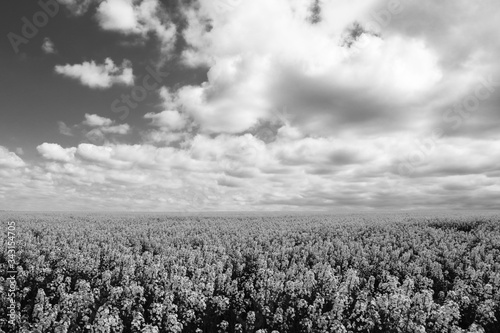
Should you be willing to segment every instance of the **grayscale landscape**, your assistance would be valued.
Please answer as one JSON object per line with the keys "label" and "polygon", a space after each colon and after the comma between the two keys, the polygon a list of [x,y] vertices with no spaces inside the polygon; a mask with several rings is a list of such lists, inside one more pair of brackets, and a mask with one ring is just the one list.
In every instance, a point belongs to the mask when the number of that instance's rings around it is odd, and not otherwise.
{"label": "grayscale landscape", "polygon": [[75,333],[500,333],[500,39],[500,2],[491,0],[1,0],[0,13],[0,333]]}

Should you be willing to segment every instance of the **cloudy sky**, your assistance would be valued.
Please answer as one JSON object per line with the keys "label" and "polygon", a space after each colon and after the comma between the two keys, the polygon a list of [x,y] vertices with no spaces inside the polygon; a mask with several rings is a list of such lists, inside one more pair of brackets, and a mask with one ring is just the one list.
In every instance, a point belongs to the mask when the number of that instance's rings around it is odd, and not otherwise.
{"label": "cloudy sky", "polygon": [[500,44],[498,33],[500,6],[496,0],[389,0],[39,0],[8,0],[1,3],[0,88],[0,210],[113,210],[156,211],[260,210],[479,209],[498,208],[500,197]]}

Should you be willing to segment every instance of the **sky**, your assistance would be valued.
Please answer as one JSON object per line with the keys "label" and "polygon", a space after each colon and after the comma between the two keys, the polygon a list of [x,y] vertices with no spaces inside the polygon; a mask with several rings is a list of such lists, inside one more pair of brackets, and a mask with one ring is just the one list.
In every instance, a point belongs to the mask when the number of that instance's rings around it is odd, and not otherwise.
{"label": "sky", "polygon": [[350,211],[432,209],[494,209],[500,207],[500,44],[498,33],[500,6],[497,0],[271,0],[5,0],[0,5],[0,210],[137,211],[275,211],[288,210]]}

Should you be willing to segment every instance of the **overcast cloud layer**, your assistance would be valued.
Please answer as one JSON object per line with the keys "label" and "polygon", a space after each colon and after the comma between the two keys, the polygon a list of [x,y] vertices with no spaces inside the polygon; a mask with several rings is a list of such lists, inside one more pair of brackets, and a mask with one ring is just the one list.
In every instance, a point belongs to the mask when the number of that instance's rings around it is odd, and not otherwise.
{"label": "overcast cloud layer", "polygon": [[[59,0],[60,14],[70,23],[87,18],[93,29],[114,42],[107,47],[89,49],[89,55],[65,56],[64,47],[49,35],[39,41],[40,57],[51,57],[53,63],[44,74],[92,100],[92,109],[81,103],[63,110],[76,119],[71,123],[51,113],[46,130],[54,132],[51,142],[34,136],[35,145],[0,144],[0,209],[35,210],[134,210],[138,211],[398,209],[446,208],[495,209],[500,201],[500,45],[498,34],[500,6],[496,1],[331,0],[201,0],[173,6],[158,0]],[[112,103],[102,102],[112,89],[115,97]],[[64,95],[49,100],[56,109]],[[36,153],[31,159],[23,155],[30,147]],[[22,62],[34,61],[26,50]],[[190,79],[194,73],[203,73],[201,80]],[[11,29],[19,34],[19,20]]]}

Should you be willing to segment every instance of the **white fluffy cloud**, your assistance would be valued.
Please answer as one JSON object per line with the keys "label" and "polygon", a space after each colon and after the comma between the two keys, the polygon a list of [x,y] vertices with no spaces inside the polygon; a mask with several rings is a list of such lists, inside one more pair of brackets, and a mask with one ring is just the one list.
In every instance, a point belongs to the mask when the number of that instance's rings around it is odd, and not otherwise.
{"label": "white fluffy cloud", "polygon": [[264,121],[274,121],[273,110],[285,107],[303,129],[314,134],[333,134],[350,124],[363,123],[368,126],[383,119],[395,119],[398,125],[406,128],[418,122],[421,109],[428,107],[429,93],[438,87],[443,77],[439,56],[423,39],[402,37],[397,35],[378,36],[365,32],[350,48],[342,44],[346,29],[356,21],[369,16],[376,1],[358,2],[349,5],[336,2],[321,2],[321,20],[315,24],[310,23],[311,3],[306,1],[240,1],[224,12],[211,1],[200,1],[199,6],[186,9],[185,14],[189,26],[182,33],[189,46],[183,53],[184,63],[190,66],[209,65],[208,81],[198,86],[185,86],[174,92],[176,107],[185,110],[207,132],[240,133],[251,129]]}
{"label": "white fluffy cloud", "polygon": [[173,130],[179,130],[183,129],[186,125],[187,121],[185,117],[177,111],[173,110],[168,110],[158,113],[147,113],[144,118],[152,120],[152,125],[162,128]]}
{"label": "white fluffy cloud", "polygon": [[81,124],[92,129],[88,130],[84,128],[85,137],[93,143],[97,143],[101,144],[106,142],[109,135],[125,135],[130,133],[131,129],[130,125],[126,124],[115,124],[115,121],[108,118],[102,117],[95,114],[85,114],[85,119]]}
{"label": "white fluffy cloud", "polygon": [[138,23],[135,11],[131,0],[108,0],[103,2],[98,6],[97,18],[101,27],[105,30],[113,30],[127,32],[135,32]]}
{"label": "white fluffy cloud", "polygon": [[25,166],[25,162],[18,156],[13,152],[10,152],[6,147],[0,146],[0,167],[9,168],[19,168]]}
{"label": "white fluffy cloud", "polygon": [[82,123],[91,127],[105,127],[109,126],[113,124],[113,122],[111,119],[99,116],[95,114],[85,114],[85,119]]}
{"label": "white fluffy cloud", "polygon": [[127,124],[123,124],[115,125],[115,121],[108,118],[102,117],[95,114],[85,114],[85,120],[81,123],[95,129],[93,130],[98,130],[104,133],[117,134],[127,134],[130,130],[130,126]]}
{"label": "white fluffy cloud", "polygon": [[127,60],[124,60],[121,66],[116,66],[110,58],[106,58],[103,64],[97,64],[93,61],[72,65],[59,65],[55,66],[56,73],[74,79],[79,80],[81,84],[85,85],[91,88],[103,89],[108,88],[115,84],[128,85],[134,85],[134,76],[131,62]]}
{"label": "white fluffy cloud", "polygon": [[125,34],[132,34],[139,35],[146,37],[149,32],[154,33],[160,42],[164,57],[173,50],[176,37],[176,27],[171,21],[167,13],[158,0],[142,0],[138,1],[128,0],[103,0],[97,8],[96,18],[102,30],[116,31]]}
{"label": "white fluffy cloud", "polygon": [[74,148],[62,148],[59,144],[51,143],[43,143],[37,147],[37,151],[46,159],[51,160],[65,162],[69,162],[73,160],[76,149]]}
{"label": "white fluffy cloud", "polygon": [[129,134],[133,131],[129,124],[117,124],[114,120],[94,114],[90,114],[86,113],[84,117],[85,119],[80,123],[70,127],[61,121],[58,122],[59,132],[63,135],[82,139],[82,138],[95,144],[103,144],[111,140],[114,141],[117,137]]}
{"label": "white fluffy cloud", "polygon": [[61,4],[74,16],[80,16],[93,11],[88,9],[95,6],[95,18],[101,29],[108,31],[112,31],[121,33],[125,35],[135,35],[147,40],[149,33],[153,33],[160,43],[160,49],[164,57],[172,52],[175,45],[177,28],[171,19],[169,14],[160,0],[56,0]]}

